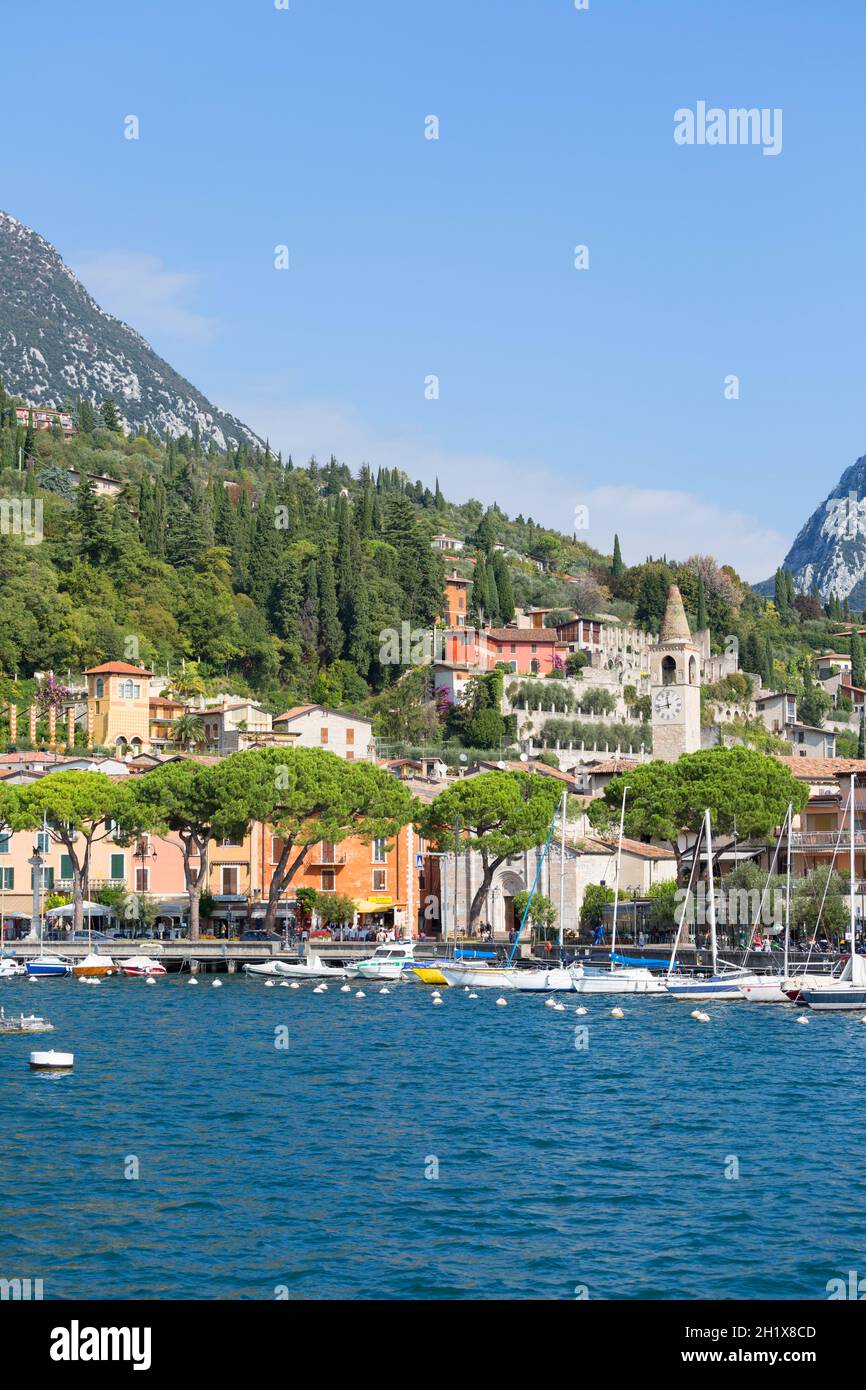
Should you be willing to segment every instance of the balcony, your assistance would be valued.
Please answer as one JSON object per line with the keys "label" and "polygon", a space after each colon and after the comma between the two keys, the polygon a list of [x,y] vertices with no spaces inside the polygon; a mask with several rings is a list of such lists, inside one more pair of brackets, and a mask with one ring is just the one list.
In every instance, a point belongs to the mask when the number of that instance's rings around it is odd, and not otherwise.
{"label": "balcony", "polygon": [[[823,852],[832,852],[838,843],[840,854],[848,849],[850,844],[850,833],[846,827],[840,831],[816,831],[794,832],[791,837],[792,851],[796,853]],[[866,850],[866,829],[855,829],[854,839],[855,849]]]}
{"label": "balcony", "polygon": [[319,846],[312,850],[307,862],[311,866],[322,868],[343,868],[347,862],[347,852]]}

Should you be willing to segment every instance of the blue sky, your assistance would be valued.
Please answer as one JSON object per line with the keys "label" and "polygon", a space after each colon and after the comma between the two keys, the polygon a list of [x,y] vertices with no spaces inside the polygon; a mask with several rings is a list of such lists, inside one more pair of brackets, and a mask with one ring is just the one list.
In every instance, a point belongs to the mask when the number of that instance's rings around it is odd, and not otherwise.
{"label": "blue sky", "polygon": [[[54,242],[101,304],[128,321],[205,393],[300,460],[334,451],[350,464],[399,465],[461,499],[473,495],[570,531],[575,504],[589,506],[588,541],[606,551],[617,528],[627,559],[711,551],[751,580],[770,574],[806,516],[866,446],[862,416],[866,112],[860,99],[866,9],[861,0],[591,0],[587,11],[568,0],[298,0],[278,11],[273,0],[144,0],[136,6],[5,0],[4,208]],[[673,139],[675,110],[708,106],[782,108],[783,151],[772,158],[755,146],[678,146]],[[274,270],[274,246],[289,246],[290,270]],[[124,117],[139,116],[140,140],[124,140]],[[589,246],[589,270],[573,269],[575,245]],[[724,399],[727,375],[740,377],[740,399]],[[439,400],[424,399],[427,375],[440,377]],[[440,139],[424,139],[426,116],[439,117]]]}

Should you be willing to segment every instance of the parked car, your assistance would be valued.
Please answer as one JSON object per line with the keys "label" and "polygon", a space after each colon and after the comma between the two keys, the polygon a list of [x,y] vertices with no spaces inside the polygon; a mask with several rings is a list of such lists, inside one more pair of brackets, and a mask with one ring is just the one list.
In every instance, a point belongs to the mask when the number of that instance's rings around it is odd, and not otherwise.
{"label": "parked car", "polygon": [[261,930],[246,930],[240,934],[239,940],[247,942],[271,942],[279,944],[283,941],[283,937],[278,933]]}

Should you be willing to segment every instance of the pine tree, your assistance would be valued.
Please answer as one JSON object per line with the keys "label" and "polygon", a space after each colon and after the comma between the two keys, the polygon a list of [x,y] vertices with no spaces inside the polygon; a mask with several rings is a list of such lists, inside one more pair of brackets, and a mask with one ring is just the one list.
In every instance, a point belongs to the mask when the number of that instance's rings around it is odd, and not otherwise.
{"label": "pine tree", "polygon": [[115,401],[110,397],[103,402],[101,409],[102,422],[106,429],[118,433],[122,432],[120,416]]}
{"label": "pine tree", "polygon": [[95,417],[93,405],[89,399],[84,398],[79,400],[77,414],[77,428],[80,433],[88,434],[93,433],[95,426]]}
{"label": "pine tree", "polygon": [[110,535],[109,523],[103,500],[97,496],[92,478],[86,471],[82,470],[79,476],[76,504],[76,515],[80,541],[80,555],[93,565],[98,566],[104,561],[109,547]]}
{"label": "pine tree", "polygon": [[248,594],[258,606],[267,611],[270,607],[274,581],[281,549],[280,537],[276,527],[277,512],[276,495],[273,485],[269,482],[261,499],[255,515],[250,553],[248,575]]}

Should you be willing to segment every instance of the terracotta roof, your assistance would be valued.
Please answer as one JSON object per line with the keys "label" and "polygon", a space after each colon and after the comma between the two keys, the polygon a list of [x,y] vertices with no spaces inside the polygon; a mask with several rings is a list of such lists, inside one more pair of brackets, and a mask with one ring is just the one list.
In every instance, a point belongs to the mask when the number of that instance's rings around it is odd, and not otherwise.
{"label": "terracotta roof", "polygon": [[802,757],[777,754],[776,759],[802,780],[829,778],[855,773],[859,776],[866,776],[866,759],[814,757]]}
{"label": "terracotta roof", "polygon": [[183,703],[169,698],[160,696],[162,697],[150,697],[148,706],[152,708],[157,706],[174,708],[179,709],[185,709],[186,707]]}
{"label": "terracotta roof", "polygon": [[[624,837],[622,843],[623,852],[651,860],[675,860],[676,857],[672,850]],[[589,837],[578,842],[585,846],[585,852],[600,854],[616,854],[617,848],[617,840],[608,841],[600,838]]]}
{"label": "terracotta roof", "polygon": [[582,770],[589,774],[618,774],[632,769],[638,765],[635,760],[613,758],[608,760],[586,765]]}
{"label": "terracotta roof", "polygon": [[672,642],[691,641],[691,636],[680,591],[676,584],[672,584],[668,592],[666,608],[661,628],[659,640],[661,644]]}
{"label": "terracotta roof", "polygon": [[124,674],[144,676],[148,677],[155,674],[148,669],[125,662],[115,661],[106,663],[86,669],[85,674]]}
{"label": "terracotta roof", "polygon": [[317,706],[313,704],[308,704],[290,708],[289,710],[280,715],[275,717],[273,722],[289,721],[307,712],[316,708]]}
{"label": "terracotta roof", "polygon": [[46,761],[55,762],[59,760],[54,753],[39,751],[14,751],[0,754],[0,765],[12,762],[33,762]]}
{"label": "terracotta roof", "polygon": [[[504,770],[522,772],[533,772],[543,776],[547,776],[571,784],[575,779],[575,773],[569,773],[537,760],[529,760],[525,763],[517,760],[504,760]],[[479,760],[479,765],[494,770],[498,770],[498,763],[493,760]]]}
{"label": "terracotta roof", "polygon": [[319,709],[330,714],[334,714],[340,717],[366,723],[372,726],[372,720],[365,716],[360,715],[352,711],[341,710],[315,703],[294,707],[274,719],[273,722],[289,722],[310,711]]}
{"label": "terracotta roof", "polygon": [[484,631],[484,636],[489,640],[500,643],[527,642],[536,643],[540,641],[555,645],[562,645],[555,628],[492,628]]}

